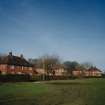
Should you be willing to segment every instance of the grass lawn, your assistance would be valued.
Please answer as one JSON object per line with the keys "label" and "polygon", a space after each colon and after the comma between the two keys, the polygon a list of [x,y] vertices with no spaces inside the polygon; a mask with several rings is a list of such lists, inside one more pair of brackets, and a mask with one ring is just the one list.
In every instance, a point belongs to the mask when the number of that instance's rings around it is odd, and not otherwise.
{"label": "grass lawn", "polygon": [[22,83],[0,83],[0,105],[105,105],[105,79],[80,79],[76,80],[67,80],[55,81],[36,83],[33,82],[29,83],[30,82]]}

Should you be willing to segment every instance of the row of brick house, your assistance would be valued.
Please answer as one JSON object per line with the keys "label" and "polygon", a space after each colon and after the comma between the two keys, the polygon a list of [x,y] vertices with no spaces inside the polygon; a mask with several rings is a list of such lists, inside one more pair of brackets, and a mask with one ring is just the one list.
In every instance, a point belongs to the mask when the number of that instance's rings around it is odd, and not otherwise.
{"label": "row of brick house", "polygon": [[73,75],[76,77],[82,76],[85,77],[101,77],[102,75],[102,71],[95,67],[92,67],[86,70],[75,70],[73,71]]}
{"label": "row of brick house", "polygon": [[[21,55],[19,58],[19,56],[15,56],[11,53],[13,52],[10,52],[9,55],[6,56],[0,59],[0,74],[28,74],[32,76],[33,74],[33,76],[40,75],[45,75],[43,74],[47,75],[46,71],[44,69],[40,68],[36,68],[31,64]],[[87,70],[82,71],[80,70],[74,70],[72,73],[73,75],[78,77],[82,75],[87,77],[90,76],[95,76],[100,77],[102,75],[102,71],[96,68],[97,67],[93,67]],[[67,69],[66,71],[63,66],[58,66],[53,69],[53,73],[49,73],[49,75],[61,76],[65,76],[68,75]]]}

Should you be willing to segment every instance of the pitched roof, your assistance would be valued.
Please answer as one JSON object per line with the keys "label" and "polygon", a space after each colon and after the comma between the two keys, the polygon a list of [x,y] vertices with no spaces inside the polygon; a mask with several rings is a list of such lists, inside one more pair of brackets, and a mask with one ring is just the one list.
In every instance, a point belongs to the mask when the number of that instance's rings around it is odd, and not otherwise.
{"label": "pitched roof", "polygon": [[12,65],[21,66],[32,67],[32,63],[31,65],[27,60],[22,57],[21,57],[10,55],[6,56],[5,56],[0,59],[0,64],[5,64]]}
{"label": "pitched roof", "polygon": [[88,71],[96,71],[103,72],[101,70],[95,67],[90,67],[92,68],[88,69]]}

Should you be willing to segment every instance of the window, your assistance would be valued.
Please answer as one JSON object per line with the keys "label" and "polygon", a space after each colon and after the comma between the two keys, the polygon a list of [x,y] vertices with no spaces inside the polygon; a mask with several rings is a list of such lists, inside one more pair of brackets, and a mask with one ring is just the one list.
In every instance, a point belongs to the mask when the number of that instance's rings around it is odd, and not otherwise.
{"label": "window", "polygon": [[22,71],[24,67],[22,65]]}
{"label": "window", "polygon": [[23,74],[20,72],[16,73],[19,74]]}
{"label": "window", "polygon": [[32,73],[29,73],[30,76],[32,76]]}
{"label": "window", "polygon": [[11,74],[15,74],[16,73],[12,71]]}
{"label": "window", "polygon": [[6,65],[0,65],[0,67],[3,71],[4,70],[6,69]]}
{"label": "window", "polygon": [[29,67],[29,70],[32,70],[32,67]]}
{"label": "window", "polygon": [[11,69],[14,69],[14,66],[12,64]]}

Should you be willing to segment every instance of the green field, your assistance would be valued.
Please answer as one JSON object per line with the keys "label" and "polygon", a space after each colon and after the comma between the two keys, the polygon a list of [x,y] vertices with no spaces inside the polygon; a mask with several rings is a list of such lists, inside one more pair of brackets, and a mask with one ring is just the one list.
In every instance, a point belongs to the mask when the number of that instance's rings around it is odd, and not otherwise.
{"label": "green field", "polygon": [[79,79],[81,80],[72,80],[58,81],[54,81],[37,83],[33,82],[29,83],[30,82],[22,83],[0,83],[0,105],[105,105],[105,79],[83,79],[85,80]]}

